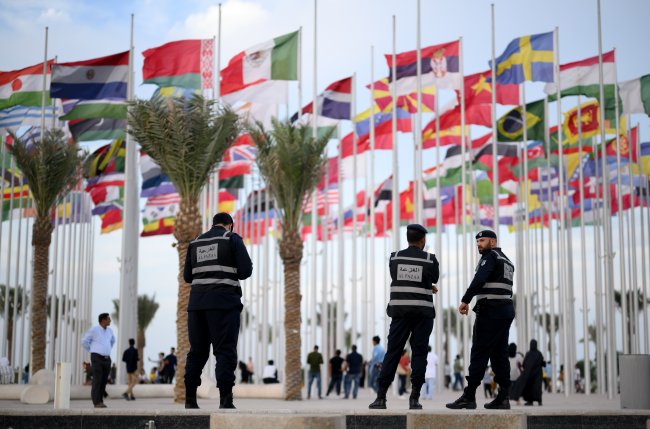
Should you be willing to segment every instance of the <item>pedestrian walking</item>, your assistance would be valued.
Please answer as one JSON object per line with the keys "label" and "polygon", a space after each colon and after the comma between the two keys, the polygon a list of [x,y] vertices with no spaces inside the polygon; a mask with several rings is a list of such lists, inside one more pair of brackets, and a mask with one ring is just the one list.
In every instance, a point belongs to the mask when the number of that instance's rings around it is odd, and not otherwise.
{"label": "pedestrian walking", "polygon": [[308,355],[307,359],[307,363],[309,366],[308,379],[307,396],[309,400],[311,396],[311,387],[315,379],[317,383],[318,398],[322,400],[321,379],[321,375],[320,366],[324,363],[323,359],[322,354],[318,352],[319,348],[316,344],[313,351]]}
{"label": "pedestrian walking", "polygon": [[542,354],[538,349],[537,341],[534,339],[530,341],[530,348],[523,360],[523,370],[513,390],[514,398],[517,402],[521,396],[526,401],[524,405],[532,406],[534,402],[538,402],[541,407],[542,403],[543,371],[545,364]]}
{"label": "pedestrian walking", "polygon": [[410,365],[410,360],[406,348],[402,353],[396,372],[398,375],[398,395],[401,397],[408,392],[406,387],[407,381],[407,376],[409,375]]}
{"label": "pedestrian walking", "polygon": [[464,389],[464,381],[462,375],[463,366],[462,363],[461,358],[459,354],[457,354],[453,364],[454,376],[454,380],[452,388],[455,391]]}
{"label": "pedestrian walking", "polygon": [[343,374],[342,368],[345,361],[341,356],[341,350],[336,350],[335,356],[330,359],[329,364],[330,381],[326,395],[327,397],[335,389],[337,396],[340,396],[341,390],[341,385]]}
{"label": "pedestrian walking", "polygon": [[381,370],[382,365],[385,355],[385,350],[380,343],[380,337],[375,335],[372,339],[373,347],[372,356],[371,360],[368,365],[369,385],[375,392],[378,392],[379,388],[377,381]]}
{"label": "pedestrian walking", "polygon": [[115,341],[114,335],[110,327],[111,319],[109,313],[101,313],[98,317],[99,324],[89,329],[83,336],[81,343],[85,350],[90,353],[90,357],[92,377],[91,398],[95,408],[107,408],[103,401],[106,386],[111,369],[111,359],[110,355]]}
{"label": "pedestrian walking", "polygon": [[432,347],[428,345],[427,364],[425,374],[425,392],[422,397],[429,400],[433,399],[433,393],[435,389],[436,383],[436,379],[438,360],[438,356],[432,351]]}
{"label": "pedestrian walking", "polygon": [[351,392],[354,400],[357,398],[362,370],[364,366],[363,356],[357,352],[357,345],[351,345],[351,352],[347,355],[345,360],[347,365],[348,370],[345,375],[344,384],[344,398],[348,399]]}
{"label": "pedestrian walking", "polygon": [[126,363],[126,367],[128,382],[127,390],[122,396],[127,400],[135,400],[133,393],[133,388],[138,382],[138,365],[139,357],[138,350],[134,347],[135,343],[135,339],[129,339],[129,347],[123,352],[122,361]]}

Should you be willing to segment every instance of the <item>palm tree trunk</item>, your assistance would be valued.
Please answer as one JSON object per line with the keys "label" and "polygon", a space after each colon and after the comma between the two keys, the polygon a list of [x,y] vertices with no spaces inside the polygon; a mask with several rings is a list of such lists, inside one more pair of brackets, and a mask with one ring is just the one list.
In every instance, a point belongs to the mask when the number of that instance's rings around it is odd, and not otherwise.
{"label": "palm tree trunk", "polygon": [[279,245],[280,256],[283,262],[285,287],[284,285],[285,317],[284,323],[285,335],[285,400],[301,400],[302,379],[301,374],[301,338],[300,334],[301,318],[300,267],[303,251],[303,244],[299,233],[294,229],[284,229],[282,239]]}
{"label": "palm tree trunk", "polygon": [[50,218],[45,216],[39,216],[33,224],[33,232],[32,245],[34,249],[34,257],[32,281],[31,302],[31,353],[30,368],[33,375],[39,370],[45,368],[45,356],[47,313],[47,297],[49,262],[49,248],[51,241],[52,226]]}
{"label": "palm tree trunk", "polygon": [[201,219],[197,200],[182,198],[180,205],[180,210],[175,223],[174,236],[177,241],[177,248],[179,260],[177,315],[177,359],[176,382],[174,390],[175,402],[180,403],[184,402],[185,398],[185,387],[184,378],[187,352],[189,352],[189,343],[187,321],[187,311],[190,289],[190,285],[185,282],[183,278],[183,273],[188,246],[190,241],[201,233]]}
{"label": "palm tree trunk", "polygon": [[139,357],[137,368],[137,373],[139,377],[141,371],[144,367],[144,362],[145,356],[144,352],[146,343],[145,340],[145,335],[144,330],[138,327],[137,336],[137,345],[138,349]]}

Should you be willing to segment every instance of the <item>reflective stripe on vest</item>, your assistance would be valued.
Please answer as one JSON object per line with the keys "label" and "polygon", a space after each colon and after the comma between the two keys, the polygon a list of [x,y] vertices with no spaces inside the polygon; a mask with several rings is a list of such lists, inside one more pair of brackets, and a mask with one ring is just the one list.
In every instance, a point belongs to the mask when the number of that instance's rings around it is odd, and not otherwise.
{"label": "reflective stripe on vest", "polygon": [[512,293],[513,286],[505,283],[495,282],[487,282],[483,287],[483,289],[505,289]]}
{"label": "reflective stripe on vest", "polygon": [[431,296],[432,294],[432,290],[430,289],[426,289],[418,287],[396,286],[391,286],[390,288],[390,292],[401,293],[411,293],[422,294]]}
{"label": "reflective stripe on vest", "polygon": [[191,242],[192,243],[203,242],[207,241],[222,240],[229,240],[230,238],[230,233],[226,232],[227,233],[222,236],[218,236],[206,238],[196,239]]}
{"label": "reflective stripe on vest", "polygon": [[240,284],[238,280],[224,279],[217,279],[205,278],[203,279],[195,279],[192,281],[192,285],[204,285],[208,284],[209,285],[211,284],[220,285],[218,284],[240,287]]}
{"label": "reflective stripe on vest", "polygon": [[476,297],[477,301],[481,299],[499,300],[503,300],[512,301],[511,297],[507,296],[507,295],[487,294],[477,294]]}
{"label": "reflective stripe on vest", "polygon": [[433,263],[433,261],[430,254],[429,253],[427,259],[423,258],[417,258],[411,257],[397,256],[391,257],[391,260],[398,260],[415,261],[423,263]]}
{"label": "reflective stripe on vest", "polygon": [[389,303],[389,305],[396,306],[421,306],[433,308],[433,302],[431,301],[419,300],[405,300],[399,299],[395,300],[391,299]]}
{"label": "reflective stripe on vest", "polygon": [[192,269],[192,274],[200,273],[205,272],[215,272],[217,271],[222,272],[233,273],[237,274],[237,268],[219,265],[209,265],[211,266],[207,266],[197,267]]}

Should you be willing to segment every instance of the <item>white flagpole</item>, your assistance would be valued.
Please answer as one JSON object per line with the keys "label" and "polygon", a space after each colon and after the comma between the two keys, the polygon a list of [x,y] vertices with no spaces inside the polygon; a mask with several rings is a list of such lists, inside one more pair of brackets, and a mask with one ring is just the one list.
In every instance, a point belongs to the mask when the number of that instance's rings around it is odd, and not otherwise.
{"label": "white flagpole", "polygon": [[50,292],[50,315],[49,319],[50,323],[50,333],[49,337],[51,338],[50,351],[50,362],[53,368],[55,363],[56,335],[58,330],[56,322],[58,317],[57,308],[57,281],[59,270],[59,264],[58,260],[59,250],[59,237],[62,231],[58,208],[55,212],[54,218],[53,239],[52,238],[53,248],[52,279],[49,286]]}
{"label": "white flagpole", "polygon": [[[21,237],[23,221],[23,196],[22,198],[23,187],[25,183],[24,176],[22,176],[20,181],[19,202],[19,215],[17,239],[17,244],[15,268],[14,295],[12,321],[12,330],[11,334],[12,338],[12,350],[10,355],[8,352],[8,356],[11,362],[16,363],[17,339],[16,333],[17,329],[17,316],[20,267],[20,251],[22,242]],[[4,312],[6,316],[5,321],[8,321],[8,313]],[[9,284],[6,284],[6,290],[9,291]]]}
{"label": "white flagpole", "polygon": [[[650,353],[650,340],[649,323],[648,298],[650,293],[646,275],[646,246],[641,246],[642,250],[641,259],[641,283],[643,286],[643,308],[644,330],[644,351],[646,354]],[[648,193],[650,190],[647,177],[642,178],[645,182],[640,183],[644,190],[641,196],[640,219],[641,231],[640,240],[643,241],[646,236],[645,229],[647,227],[644,214],[644,205],[648,205]],[[641,170],[641,155],[640,137],[639,135],[636,142],[637,164],[637,168],[640,173]],[[634,247],[636,248],[636,243]]]}
{"label": "white flagpole", "polygon": [[25,247],[23,259],[25,262],[23,270],[22,294],[21,301],[22,305],[21,318],[20,335],[18,335],[21,343],[17,363],[23,364],[24,360],[23,358],[25,350],[25,345],[29,345],[29,335],[25,336],[25,326],[27,322],[27,314],[29,311],[27,300],[28,293],[27,292],[28,272],[30,271],[31,261],[29,258],[29,251],[31,247],[28,243],[30,243],[29,239],[31,230],[30,227],[30,222],[32,202],[31,198],[28,198],[27,203],[27,213],[30,215],[26,217],[25,238]]}
{"label": "white flagpole", "polygon": [[[639,289],[637,281],[637,265],[636,238],[633,231],[636,231],[635,212],[635,190],[633,174],[631,167],[633,164],[632,155],[632,151],[630,147],[631,139],[631,122],[628,114],[627,120],[628,128],[627,136],[628,142],[627,150],[628,152],[628,162],[625,169],[628,173],[631,193],[630,197],[631,201],[631,207],[626,213],[626,217],[628,240],[628,248],[629,256],[628,261],[629,283],[632,290],[632,309],[631,326],[633,337],[631,353],[636,354],[640,353],[640,341],[639,330],[637,324],[639,320],[638,310],[639,294],[638,296]],[[615,97],[618,98],[618,93]]]}
{"label": "white flagpole", "polygon": [[392,17],[392,65],[391,69],[392,81],[391,89],[392,99],[392,169],[393,173],[392,192],[392,221],[393,247],[394,251],[399,251],[400,247],[400,240],[399,233],[400,229],[399,220],[400,211],[399,190],[399,175],[397,129],[397,95],[396,84],[397,80],[396,69],[396,18],[394,14]]}
{"label": "white flagpole", "polygon": [[[323,252],[322,279],[321,284],[321,289],[325,289],[328,282],[328,249],[330,240],[329,219],[330,214],[329,205],[328,189],[329,179],[329,169],[326,167],[325,176],[325,198],[324,202],[325,208],[325,232],[324,239],[322,244]],[[330,354],[330,349],[323,344],[325,337],[321,337],[321,344],[323,359],[326,364],[323,366],[322,377],[324,386],[329,386],[329,374],[327,370],[327,363],[329,362]],[[313,317],[312,319],[315,327],[317,309],[317,290],[314,288],[313,307]],[[316,332],[314,328],[314,341],[316,341]],[[322,323],[322,311],[321,313],[321,325]],[[324,228],[322,224],[320,228]],[[343,348],[341,344],[340,348]]]}
{"label": "white flagpole", "polygon": [[[492,92],[491,96],[492,100],[492,128],[493,176],[493,202],[494,220],[493,227],[498,237],[500,235],[499,226],[499,190],[498,169],[497,130],[496,105],[496,65],[495,42],[495,5],[491,4],[491,22],[492,26],[491,47],[492,52],[491,73],[491,78]],[[461,96],[461,102],[463,102],[463,98]]]}
{"label": "white flagpole", "polygon": [[[444,226],[442,219],[441,188],[440,176],[441,172],[440,165],[440,128],[439,105],[439,96],[438,89],[436,86],[435,104],[436,138],[435,155],[436,159],[435,163],[436,181],[436,194],[437,198],[436,205],[436,255],[441,267],[444,259],[442,251],[442,231]],[[437,383],[436,390],[439,394],[444,387],[444,368],[445,362],[442,357],[442,351],[439,343],[442,336],[440,331],[438,331],[436,346],[436,352],[439,356],[437,373],[443,375],[437,377]],[[436,296],[436,307],[442,309],[442,286],[447,284],[443,282],[443,276],[441,275],[437,285],[439,292]],[[446,332],[450,332],[450,317],[448,317],[448,324]],[[449,304],[450,291],[443,292],[447,296]],[[448,361],[449,357],[447,355],[444,360]],[[449,348],[449,344],[447,344],[447,351]],[[450,311],[453,307],[449,306]],[[422,170],[419,175],[422,176]],[[449,238],[447,243],[449,246]],[[449,337],[447,335],[447,343]]]}
{"label": "white flagpole", "polygon": [[[9,291],[12,265],[11,263],[13,228],[14,193],[16,187],[14,186],[16,169],[13,156],[12,156],[10,167],[12,174],[10,186],[10,191],[9,212],[8,219],[9,223],[8,232],[8,243],[6,261],[6,277],[5,284],[4,311],[3,313],[8,321],[9,307]],[[10,324],[6,323],[2,331],[2,341],[1,348],[3,357],[7,355],[7,342],[9,333],[8,329]]]}
{"label": "white flagpole", "polygon": [[[520,218],[524,243],[521,249],[523,262],[521,271],[523,282],[519,282],[517,298],[520,304],[526,304],[519,307],[524,309],[524,317],[518,320],[521,324],[523,329],[521,332],[524,340],[523,344],[529,344],[532,327],[535,323],[531,320],[532,316],[530,304],[529,284],[527,280],[528,267],[527,236],[528,193],[527,191],[528,175],[528,152],[527,147],[528,143],[527,128],[524,124],[523,129],[523,148],[524,170],[524,184],[521,188],[522,197],[525,207],[525,216]],[[525,87],[525,83],[519,84],[522,107],[522,114],[525,119],[527,117]]]}
{"label": "white flagpole", "polygon": [[[124,222],[122,241],[120,283],[120,292],[119,296],[120,302],[118,328],[118,341],[116,347],[119,352],[128,348],[128,338],[136,338],[137,324],[138,259],[139,202],[138,193],[138,168],[136,143],[127,131],[126,140],[125,170],[124,211],[123,210]],[[131,14],[130,50],[129,59],[128,90],[128,100],[133,100],[133,65],[134,47],[133,43],[134,35],[134,15]],[[121,384],[126,382],[126,374],[121,364],[118,368],[117,377]]]}
{"label": "white flagpole", "polygon": [[49,29],[46,25],[45,30],[44,58],[43,67],[42,87],[41,108],[41,119],[40,123],[41,129],[41,134],[43,138],[45,131],[45,108],[46,102],[47,80],[47,67],[48,45],[48,37]]}
{"label": "white flagpole", "polygon": [[423,206],[422,175],[422,83],[422,71],[421,60],[422,56],[421,49],[421,1],[417,0],[417,23],[416,27],[417,41],[417,59],[416,70],[417,92],[417,110],[415,120],[415,138],[414,157],[415,161],[414,178],[414,223],[423,224],[422,213]]}
{"label": "white flagpole", "polygon": [[[376,236],[374,195],[375,185],[375,173],[374,168],[375,160],[375,134],[374,113],[375,109],[374,92],[375,87],[374,78],[374,46],[371,46],[370,65],[370,77],[371,81],[370,102],[370,168],[369,172],[370,178],[370,186],[368,196],[370,203],[370,238],[371,242],[369,260],[370,258],[369,271],[369,283],[373,288],[375,284],[375,272],[374,267],[376,262],[375,257],[375,250]],[[375,335],[376,324],[375,315],[375,300],[371,299],[369,303],[369,313],[370,325],[367,333],[369,337]],[[361,350],[366,350],[363,346]]]}
{"label": "white flagpole", "polygon": [[215,92],[214,90],[216,102],[220,102],[221,95],[220,80],[221,57],[222,33],[222,5],[223,4],[219,3],[218,15],[218,19],[217,46],[213,46],[213,49],[216,49],[216,73]]}
{"label": "white flagpole", "polygon": [[[357,150],[358,140],[358,136],[355,121],[357,111],[356,92],[356,71],[352,77],[352,83],[351,87],[352,91],[351,113],[351,117],[353,133],[353,182],[352,199],[353,203],[352,216],[352,221],[353,229],[351,239],[352,240],[351,259],[351,279],[352,310],[350,314],[351,320],[352,342],[356,341],[357,331],[357,321],[358,295],[357,268],[358,255],[357,248],[357,237],[358,233],[357,228],[356,206],[357,190],[357,158],[358,154]],[[341,344],[340,348],[343,349],[345,344]],[[373,115],[368,119],[373,120]]]}
{"label": "white flagpole", "polygon": [[[462,161],[461,174],[462,197],[460,219],[461,223],[463,248],[462,253],[462,285],[468,285],[468,263],[470,257],[468,253],[469,249],[467,245],[467,225],[465,213],[465,206],[467,202],[467,196],[466,179],[467,173],[466,150],[466,141],[465,126],[466,122],[465,113],[464,68],[463,43],[463,38],[459,37],[459,48],[460,52],[459,65],[461,77],[460,99],[461,121],[461,157]],[[463,335],[463,344],[469,344],[469,316],[461,319],[464,326]],[[464,352],[464,362],[469,362],[470,352],[469,348],[465,347]],[[498,235],[498,216],[495,220],[495,229]]]}
{"label": "white flagpole", "polygon": [[[584,199],[584,179],[582,163],[578,167],[579,171],[580,225],[580,240],[581,244],[580,248],[581,268],[582,313],[583,333],[583,347],[585,375],[585,394],[590,396],[591,392],[590,356],[589,351],[589,339],[588,298],[587,286],[586,257],[585,226],[584,219],[585,214]],[[583,156],[583,151],[581,111],[581,96],[578,94],[577,116],[579,152],[581,157]]]}
{"label": "white flagpole", "polygon": [[[57,269],[59,277],[59,284],[57,294],[52,296],[52,307],[56,306],[57,310],[54,314],[55,328],[55,335],[52,336],[52,349],[54,358],[52,362],[53,368],[57,361],[62,361],[63,332],[62,325],[64,310],[64,302],[65,268],[69,262],[66,258],[66,238],[70,232],[65,226],[68,220],[68,215],[66,210],[62,210],[60,226],[62,231],[59,267]],[[65,203],[66,199],[61,200]]]}
{"label": "white flagpole", "polygon": [[616,346],[614,304],[613,256],[611,253],[612,233],[611,228],[611,202],[609,188],[609,169],[605,166],[606,152],[605,119],[605,113],[604,109],[605,103],[603,70],[602,51],[602,40],[601,19],[600,0],[596,0],[597,6],[598,43],[599,71],[599,84],[600,90],[599,99],[601,108],[600,113],[601,144],[603,164],[603,214],[605,261],[604,265],[605,271],[605,282],[607,321],[607,325],[612,329],[607,329],[608,345],[607,344],[608,384],[608,399],[613,399],[614,395],[617,390],[617,381]]}

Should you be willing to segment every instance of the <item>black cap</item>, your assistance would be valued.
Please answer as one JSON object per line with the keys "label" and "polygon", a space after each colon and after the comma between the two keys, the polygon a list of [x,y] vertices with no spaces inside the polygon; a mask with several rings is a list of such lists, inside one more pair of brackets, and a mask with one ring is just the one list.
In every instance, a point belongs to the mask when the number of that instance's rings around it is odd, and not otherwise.
{"label": "black cap", "polygon": [[492,238],[496,239],[497,237],[496,233],[494,231],[485,229],[487,230],[483,230],[478,233],[475,238],[477,239],[486,237],[487,238]]}
{"label": "black cap", "polygon": [[419,224],[410,224],[407,226],[407,230],[414,230],[426,235],[428,232],[428,230],[423,226]]}

